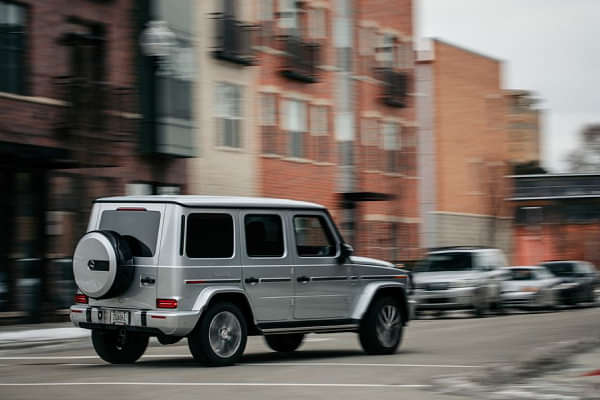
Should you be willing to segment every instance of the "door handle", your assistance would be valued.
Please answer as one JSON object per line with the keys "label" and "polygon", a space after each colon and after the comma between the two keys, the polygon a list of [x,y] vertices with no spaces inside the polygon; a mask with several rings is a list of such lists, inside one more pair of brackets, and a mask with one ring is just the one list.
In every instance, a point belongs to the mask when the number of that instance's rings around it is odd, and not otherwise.
{"label": "door handle", "polygon": [[297,280],[299,283],[306,284],[310,281],[310,277],[306,276],[301,276],[297,278]]}
{"label": "door handle", "polygon": [[142,285],[143,284],[146,285],[151,285],[155,284],[155,279],[151,277],[142,277],[140,281]]}
{"label": "door handle", "polygon": [[252,285],[255,285],[259,283],[259,279],[255,277],[250,277],[245,279],[245,283]]}

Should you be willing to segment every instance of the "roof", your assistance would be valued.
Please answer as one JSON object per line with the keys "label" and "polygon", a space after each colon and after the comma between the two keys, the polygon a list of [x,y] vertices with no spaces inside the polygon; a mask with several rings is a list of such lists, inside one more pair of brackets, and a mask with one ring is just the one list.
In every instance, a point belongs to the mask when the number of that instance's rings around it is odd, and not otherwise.
{"label": "roof", "polygon": [[215,196],[178,195],[148,195],[144,196],[125,196],[98,198],[94,203],[173,203],[188,207],[227,208],[273,208],[296,209],[326,209],[322,205],[314,203],[284,199],[256,197]]}

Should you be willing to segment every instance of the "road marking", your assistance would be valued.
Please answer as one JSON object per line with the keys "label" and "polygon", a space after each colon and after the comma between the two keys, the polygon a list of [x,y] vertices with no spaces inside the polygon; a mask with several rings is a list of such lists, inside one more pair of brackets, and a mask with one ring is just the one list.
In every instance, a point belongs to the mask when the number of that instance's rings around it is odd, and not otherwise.
{"label": "road marking", "polygon": [[33,383],[0,383],[0,386],[27,387],[38,386],[90,386],[99,385],[104,386],[108,385],[153,386],[192,386],[205,387],[209,386],[232,387],[238,387],[242,386],[249,387],[317,387],[350,388],[422,388],[431,387],[431,385],[421,384],[379,384],[335,383],[282,383],[224,382],[43,382],[41,383],[35,382]]}
{"label": "road marking", "polygon": [[[329,367],[333,366],[338,367],[401,367],[444,368],[482,368],[478,365],[432,364],[416,364],[394,363],[350,363],[316,362],[312,363],[308,362],[290,363],[283,362],[261,363],[249,362],[251,363],[240,363],[239,366],[320,366]],[[13,357],[0,357],[0,360],[69,360],[88,359],[101,360],[96,356],[15,356]],[[162,354],[160,355],[143,355],[142,358],[191,358],[189,354]],[[77,364],[62,364],[65,365],[79,365]],[[83,365],[97,365],[95,364],[80,364]]]}
{"label": "road marking", "polygon": [[342,367],[413,367],[436,368],[481,368],[481,366],[473,365],[459,365],[437,364],[384,364],[362,363],[308,363],[310,362],[302,363],[282,363],[279,362],[275,363],[242,363],[238,365],[251,366],[319,366],[323,366],[327,367],[331,366]]}
{"label": "road marking", "polygon": [[330,341],[333,339],[329,338],[307,338],[303,341],[308,342],[319,342]]}

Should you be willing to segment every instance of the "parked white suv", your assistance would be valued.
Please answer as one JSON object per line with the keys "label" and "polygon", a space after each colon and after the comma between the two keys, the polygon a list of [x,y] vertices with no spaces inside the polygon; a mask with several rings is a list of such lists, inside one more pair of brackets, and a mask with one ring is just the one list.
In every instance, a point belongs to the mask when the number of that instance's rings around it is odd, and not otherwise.
{"label": "parked white suv", "polygon": [[507,266],[506,258],[501,250],[492,248],[468,247],[452,247],[434,250],[428,253],[426,258],[420,263],[413,274],[414,288],[414,298],[416,302],[416,312],[431,310],[441,312],[448,310],[467,309],[473,311],[476,316],[485,316],[490,309],[499,310],[502,306],[501,291],[503,282],[508,276],[508,272],[503,268]]}
{"label": "parked white suv", "polygon": [[384,261],[352,256],[352,247],[344,242],[326,208],[317,204],[287,200],[259,198],[190,196],[140,196],[96,199],[91,213],[88,230],[76,246],[73,263],[74,275],[80,291],[71,310],[71,319],[75,325],[92,330],[93,345],[101,358],[112,363],[134,363],[145,351],[149,336],[156,336],[162,344],[171,344],[186,336],[194,358],[210,365],[227,365],[239,360],[245,348],[247,335],[264,335],[268,345],[276,351],[289,352],[299,348],[305,334],[347,331],[358,332],[363,349],[370,354],[392,354],[400,344],[402,333],[411,313],[407,299],[407,273]]}

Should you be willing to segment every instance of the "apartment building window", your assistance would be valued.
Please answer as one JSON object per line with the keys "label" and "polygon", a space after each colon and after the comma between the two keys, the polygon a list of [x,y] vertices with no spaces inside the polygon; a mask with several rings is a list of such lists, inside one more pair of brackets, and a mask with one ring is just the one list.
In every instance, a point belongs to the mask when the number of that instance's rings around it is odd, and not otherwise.
{"label": "apartment building window", "polygon": [[26,17],[26,8],[16,4],[0,1],[0,91],[18,94],[24,94],[25,90],[25,61],[26,37],[25,33]]}
{"label": "apartment building window", "polygon": [[284,128],[288,134],[288,152],[291,157],[304,158],[305,156],[305,135],[307,128],[306,106],[305,102],[297,100],[286,100],[285,107]]}
{"label": "apartment building window", "polygon": [[215,100],[217,108],[217,141],[218,145],[227,147],[238,148],[242,148],[241,137],[241,126],[242,114],[241,110],[242,104],[242,90],[241,86],[222,82],[217,84],[217,87]]}
{"label": "apartment building window", "polygon": [[400,129],[398,123],[387,122],[383,122],[383,149],[385,153],[385,172],[399,172],[400,155],[399,154],[401,148],[400,137]]}
{"label": "apartment building window", "polygon": [[403,69],[408,69],[412,68],[413,64],[413,60],[412,43],[410,42],[400,42],[397,47],[397,54],[398,58],[397,62],[398,64],[398,68]]}
{"label": "apartment building window", "polygon": [[387,34],[378,34],[378,46],[376,52],[376,58],[381,67],[388,68],[393,68],[396,59],[395,50],[396,37],[394,35],[385,33]]}
{"label": "apartment building window", "polygon": [[311,131],[314,141],[314,157],[316,161],[324,162],[328,161],[329,156],[328,147],[328,106],[312,106],[310,118]]}
{"label": "apartment building window", "polygon": [[326,10],[323,8],[310,8],[308,14],[309,34],[311,39],[325,39],[327,35],[326,16]]}
{"label": "apartment building window", "polygon": [[292,34],[296,32],[299,27],[299,17],[296,2],[297,4],[297,0],[279,0],[278,5],[278,22],[279,28]]}
{"label": "apartment building window", "polygon": [[362,144],[366,147],[366,151],[363,153],[365,157],[364,162],[365,169],[372,171],[380,170],[379,143],[378,120],[371,118],[366,118],[362,120],[361,127],[361,132]]}
{"label": "apartment building window", "polygon": [[260,106],[261,110],[260,117],[260,122],[262,135],[263,151],[264,154],[278,154],[277,137],[277,107],[276,94],[270,93],[260,93]]}

